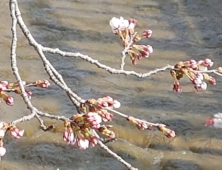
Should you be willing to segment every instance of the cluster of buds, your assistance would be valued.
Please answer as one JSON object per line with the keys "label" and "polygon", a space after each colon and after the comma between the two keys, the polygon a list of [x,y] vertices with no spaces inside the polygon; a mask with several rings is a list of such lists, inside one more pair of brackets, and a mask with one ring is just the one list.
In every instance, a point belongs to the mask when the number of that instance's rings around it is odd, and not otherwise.
{"label": "cluster of buds", "polygon": [[121,39],[124,47],[128,47],[127,53],[128,53],[133,64],[136,64],[136,60],[140,60],[145,57],[146,58],[148,58],[151,52],[152,54],[153,50],[152,46],[148,45],[136,45],[135,42],[137,42],[141,40],[143,38],[147,38],[151,37],[152,33],[152,31],[150,30],[146,30],[140,35],[139,33],[135,32],[135,27],[137,23],[138,22],[134,19],[127,20],[122,17],[118,18],[114,17],[110,20],[110,25],[114,34],[118,35]]}
{"label": "cluster of buds", "polygon": [[130,123],[134,125],[140,130],[144,130],[149,129],[147,130],[152,130],[153,126],[154,126],[160,131],[167,137],[169,138],[174,137],[175,137],[175,132],[172,130],[165,127],[165,125],[161,124],[155,124],[147,122],[144,120],[137,119],[131,116],[130,115],[127,119]]}
{"label": "cluster of buds", "polygon": [[22,130],[18,129],[15,125],[10,125],[5,122],[0,122],[0,157],[4,156],[6,152],[6,150],[3,145],[3,140],[6,132],[9,131],[11,136],[17,139],[18,139],[24,135],[24,130]]}
{"label": "cluster of buds", "polygon": [[187,76],[194,86],[194,87],[197,91],[200,90],[206,90],[207,88],[207,84],[205,81],[213,85],[216,85],[216,80],[208,74],[207,75],[208,68],[213,66],[213,62],[209,59],[204,59],[206,60],[195,61],[197,60],[191,60],[183,62],[178,62],[170,72],[172,77],[173,77],[174,81],[173,87],[173,91],[180,93],[182,92],[182,88],[179,82],[180,79],[185,75]]}
{"label": "cluster of buds", "polygon": [[120,107],[120,103],[109,96],[105,96],[107,97],[100,98],[96,100],[94,99],[90,99],[83,103],[80,108],[83,113],[81,114],[77,114],[73,115],[70,119],[70,121],[66,121],[64,124],[65,130],[64,128],[63,137],[64,141],[71,145],[75,145],[75,144],[81,149],[87,149],[89,146],[94,147],[98,142],[99,138],[95,135],[94,131],[96,131],[105,136],[111,139],[115,137],[115,133],[109,128],[113,127],[109,125],[103,125],[100,123],[111,121],[113,117],[114,116],[105,109],[108,108],[112,108],[112,107],[116,108]]}
{"label": "cluster of buds", "polygon": [[[6,104],[11,106],[14,105],[14,101],[13,97],[7,94],[7,92],[13,92],[17,94],[21,94],[21,88],[20,90],[18,82],[12,83],[11,83],[7,81],[0,81],[0,98],[2,98],[6,103]],[[28,87],[33,86],[38,87],[45,88],[49,87],[50,84],[48,80],[38,80],[32,83],[28,83],[24,81],[22,83],[25,88]],[[25,91],[30,100],[31,98],[32,92],[29,90],[25,89]]]}

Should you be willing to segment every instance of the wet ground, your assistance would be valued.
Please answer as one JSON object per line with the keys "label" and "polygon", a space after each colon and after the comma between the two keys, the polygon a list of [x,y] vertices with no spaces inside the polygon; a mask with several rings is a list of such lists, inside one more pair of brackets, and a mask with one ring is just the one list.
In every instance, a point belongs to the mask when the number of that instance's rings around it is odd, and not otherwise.
{"label": "wet ground", "polygon": [[[149,0],[139,0],[135,1],[127,0],[65,0],[61,1],[55,0],[20,0],[19,3],[24,20],[34,37],[42,45],[67,51],[78,52],[88,55],[112,67],[119,68],[122,49],[118,37],[112,34],[108,21],[113,17],[135,18],[138,22],[137,31],[148,29],[154,30],[151,38],[142,42],[153,46],[154,52],[149,59],[140,61],[136,66],[132,66],[128,58],[126,69],[141,72],[146,72],[169,64],[173,65],[181,60],[212,58],[216,67],[222,66],[222,0]],[[172,81],[169,72],[163,72],[151,77],[142,79],[131,76],[113,75],[79,59],[71,58],[65,58],[55,55],[47,55],[48,58],[63,76],[70,87],[83,98],[96,98],[107,95],[114,97],[122,103],[120,111],[152,122],[160,122],[175,130],[177,137],[173,139],[168,139],[158,132],[144,131],[139,131],[120,118],[115,118],[115,130],[119,139],[115,142],[108,145],[125,159],[141,170],[220,170],[222,155],[222,133],[220,129],[206,128],[204,124],[205,119],[211,115],[222,111],[221,100],[221,92],[222,78],[216,76],[217,86],[209,86],[207,91],[196,92],[187,79],[182,80],[183,94],[172,93]],[[12,140],[9,136],[4,140],[7,151],[0,164],[0,169],[9,170],[31,169],[50,170],[90,170],[94,169],[121,170],[126,168],[98,147],[84,151],[66,145],[62,140],[62,122],[46,121],[55,124],[56,128],[53,132],[43,132],[39,129],[37,121],[33,120],[18,125],[26,130],[26,136],[19,140]],[[41,110],[58,115],[64,115],[68,117],[75,113],[75,109],[64,93],[53,84],[49,89],[32,89],[33,94],[32,103]],[[15,80],[9,67],[10,63],[10,53],[11,33],[8,1],[4,0],[0,2],[0,52],[0,72],[1,80]],[[19,30],[18,35],[18,60],[21,74],[23,79],[29,81],[47,78],[41,62],[34,50],[30,47]],[[19,96],[15,96],[16,102],[14,107],[6,106],[2,101],[0,119],[9,122],[29,113]]]}

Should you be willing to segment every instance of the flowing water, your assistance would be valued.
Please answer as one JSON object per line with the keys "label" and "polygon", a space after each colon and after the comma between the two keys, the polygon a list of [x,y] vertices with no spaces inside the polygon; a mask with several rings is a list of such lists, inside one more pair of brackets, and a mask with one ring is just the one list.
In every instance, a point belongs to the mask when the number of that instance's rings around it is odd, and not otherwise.
{"label": "flowing water", "polygon": [[[134,67],[127,58],[126,69],[141,72],[146,72],[169,64],[173,65],[182,60],[211,58],[215,63],[214,68],[222,66],[222,0],[139,0],[135,1],[126,0],[19,0],[19,5],[25,22],[36,40],[42,45],[67,51],[80,52],[112,67],[119,68],[121,59],[121,46],[118,37],[112,34],[109,21],[113,16],[117,17],[134,18],[138,21],[137,30],[141,32],[146,29],[154,30],[151,38],[143,41],[143,43],[153,45],[154,52],[149,59],[143,59]],[[120,101],[122,105],[119,110],[124,113],[153,122],[160,122],[175,130],[177,136],[173,139],[168,139],[156,131],[140,131],[136,129],[121,118],[115,118],[115,131],[119,140],[108,145],[128,162],[142,170],[184,170],[221,169],[222,151],[222,131],[218,129],[204,127],[204,120],[211,115],[222,111],[221,98],[221,90],[222,82],[220,77],[216,76],[217,86],[209,86],[207,91],[196,92],[187,78],[182,80],[183,94],[172,93],[172,80],[168,71],[159,73],[148,78],[141,79],[133,76],[115,75],[110,74],[80,59],[72,58],[64,58],[60,56],[47,54],[47,57],[62,75],[71,89],[85,99],[109,95]],[[26,129],[26,136],[19,140],[15,140],[7,136],[4,141],[7,152],[0,164],[0,169],[9,170],[37,169],[46,170],[103,170],[122,170],[126,168],[108,154],[98,147],[82,151],[74,147],[67,146],[62,140],[62,123],[46,119],[46,124],[54,124],[57,128],[52,132],[44,132],[39,129],[39,123],[35,120],[21,123],[17,126]],[[47,89],[32,89],[33,94],[32,101],[37,108],[50,113],[69,117],[76,112],[71,103],[67,98],[64,92],[54,85]],[[18,64],[22,78],[27,81],[33,81],[47,78],[44,68],[37,54],[29,45],[18,28]],[[10,28],[11,24],[8,1],[2,0],[0,4],[0,52],[0,72],[1,80],[15,80],[10,67],[10,53],[11,33]],[[1,102],[1,120],[10,122],[29,113],[19,96],[15,96],[15,106],[10,107]]]}

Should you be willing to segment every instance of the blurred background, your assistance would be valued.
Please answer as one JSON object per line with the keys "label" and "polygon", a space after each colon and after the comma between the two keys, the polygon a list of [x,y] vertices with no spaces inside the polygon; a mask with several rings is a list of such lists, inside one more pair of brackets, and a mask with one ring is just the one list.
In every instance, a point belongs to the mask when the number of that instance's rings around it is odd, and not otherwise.
{"label": "blurred background", "polygon": [[[191,59],[199,60],[209,58],[215,62],[213,68],[222,67],[222,0],[216,0],[136,0],[62,0],[20,0],[19,5],[24,21],[37,42],[45,46],[72,52],[79,52],[98,60],[102,63],[115,68],[120,68],[122,46],[119,38],[113,34],[109,25],[109,20],[113,17],[118,17],[122,16],[126,19],[135,18],[138,22],[136,29],[140,32],[150,28],[153,32],[152,37],[140,43],[152,45],[154,52],[148,59],[144,59],[136,65],[132,65],[130,59],[126,59],[126,70],[134,70],[138,72],[146,72],[168,65],[174,65],[179,61],[185,61]],[[222,133],[220,129],[209,128],[204,126],[205,119],[214,114],[222,111],[221,94],[222,77],[214,76],[218,82],[216,86],[209,85],[207,91],[197,92],[186,77],[181,82],[183,93],[177,94],[172,91],[173,83],[169,71],[162,72],[143,79],[132,76],[113,75],[99,68],[80,59],[72,58],[65,58],[58,55],[45,54],[63,77],[72,90],[85,99],[96,98],[109,95],[121,102],[122,106],[118,111],[152,122],[160,122],[175,130],[177,136],[173,139],[169,139],[157,131],[140,131],[118,116],[114,117],[115,130],[118,140],[107,145],[134,166],[142,170],[184,170],[221,169],[222,149]],[[17,125],[26,131],[26,136],[18,140],[13,139],[8,135],[4,140],[7,151],[0,164],[0,169],[9,170],[33,169],[46,170],[122,170],[127,169],[99,147],[82,151],[63,142],[62,138],[63,124],[59,122],[47,119],[46,124],[53,124],[57,127],[52,132],[42,132],[36,120],[21,123]],[[69,100],[64,92],[53,84],[47,89],[30,89],[33,93],[32,101],[34,106],[41,110],[52,114],[70,116],[76,113],[75,108]],[[34,49],[28,45],[27,41],[18,28],[18,46],[17,53],[19,70],[23,79],[29,81],[48,78],[42,63]],[[8,1],[2,0],[0,4],[0,36],[0,72],[1,80],[15,81],[10,66],[11,21]],[[2,102],[0,120],[10,122],[30,113],[19,95],[13,95],[16,104],[11,107]]]}

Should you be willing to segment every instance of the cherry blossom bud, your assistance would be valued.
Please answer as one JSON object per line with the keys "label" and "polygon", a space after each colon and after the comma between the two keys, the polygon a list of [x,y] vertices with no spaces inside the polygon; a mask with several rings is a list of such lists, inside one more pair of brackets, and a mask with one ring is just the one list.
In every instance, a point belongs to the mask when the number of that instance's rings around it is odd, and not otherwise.
{"label": "cherry blossom bud", "polygon": [[0,85],[0,90],[3,91],[7,89],[5,85],[1,84]]}
{"label": "cherry blossom bud", "polygon": [[73,145],[76,143],[76,138],[74,134],[72,129],[70,128],[65,128],[63,132],[63,140],[68,143],[68,144]]}
{"label": "cherry blossom bud", "polygon": [[18,139],[24,135],[24,130],[21,130],[15,127],[15,128],[10,129],[10,135],[15,138]]}
{"label": "cherry blossom bud", "polygon": [[115,138],[115,133],[107,128],[108,127],[100,127],[98,130],[100,133],[110,138]]}
{"label": "cherry blossom bud", "polygon": [[8,85],[8,81],[0,81],[0,84],[4,85],[2,86],[7,86]]}
{"label": "cherry blossom bud", "polygon": [[179,93],[183,92],[182,91],[182,88],[179,83],[180,82],[177,82],[173,84],[173,91]]}
{"label": "cherry blossom bud", "polygon": [[205,121],[205,126],[212,126],[216,128],[222,128],[222,119],[214,118],[210,118]]}
{"label": "cherry blossom bud", "polygon": [[208,59],[208,58],[204,60],[202,64],[207,67],[212,67],[213,65],[213,61],[212,63],[211,59]]}
{"label": "cherry blossom bud", "polygon": [[143,37],[147,38],[151,37],[152,33],[152,30],[145,30],[145,32],[144,30],[142,34],[143,36]]}
{"label": "cherry blossom bud", "polygon": [[100,126],[101,121],[102,123],[102,119],[100,115],[97,114],[99,113],[92,112],[88,112],[88,113],[84,115],[85,119],[85,121],[89,124],[91,128],[96,129],[98,129]]}
{"label": "cherry blossom bud", "polygon": [[218,70],[218,72],[222,73],[222,67],[220,67],[216,70]]}
{"label": "cherry blossom bud", "polygon": [[31,99],[32,93],[30,90],[26,90],[26,93],[29,99]]}
{"label": "cherry blossom bud", "polygon": [[156,127],[160,130],[160,131],[164,133],[165,136],[169,138],[174,137],[175,137],[175,132],[172,130],[167,128],[163,125],[160,125]]}
{"label": "cherry blossom bud", "polygon": [[8,95],[9,96],[7,96],[4,98],[3,98],[5,101],[7,105],[12,106],[14,105],[14,101],[13,97]]}
{"label": "cherry blossom bud", "polygon": [[47,88],[51,85],[50,84],[48,80],[38,80],[35,82],[36,86],[43,88]]}
{"label": "cherry blossom bud", "polygon": [[115,100],[114,101],[113,107],[116,108],[120,108],[121,104],[119,101]]}
{"label": "cherry blossom bud", "polygon": [[0,157],[4,156],[6,152],[6,150],[2,145],[0,148]]}
{"label": "cherry blossom bud", "polygon": [[149,56],[149,52],[144,50],[140,51],[139,51],[142,56],[143,57],[148,58]]}
{"label": "cherry blossom bud", "polygon": [[216,85],[216,79],[212,77],[211,76],[208,82],[213,85]]}
{"label": "cherry blossom bud", "polygon": [[147,51],[149,53],[153,53],[153,50],[152,46],[148,45],[145,46],[144,44],[143,49],[143,50]]}
{"label": "cherry blossom bud", "polygon": [[85,138],[77,138],[77,145],[79,148],[80,149],[87,149],[89,146],[89,140]]}
{"label": "cherry blossom bud", "polygon": [[137,22],[135,19],[131,19],[130,18],[129,23],[128,29],[133,30],[134,30],[135,26],[136,26]]}
{"label": "cherry blossom bud", "polygon": [[91,147],[93,147],[97,144],[99,139],[95,136],[91,136],[89,140],[89,143]]}

